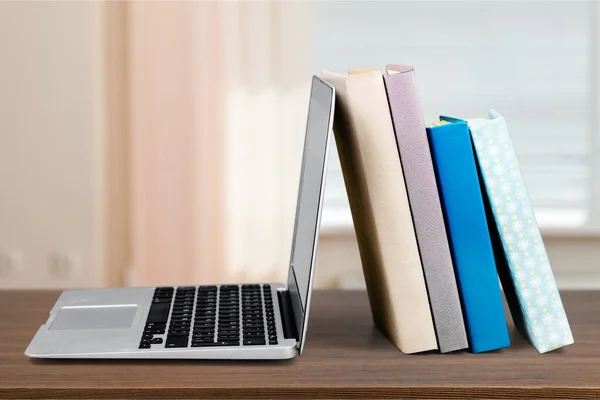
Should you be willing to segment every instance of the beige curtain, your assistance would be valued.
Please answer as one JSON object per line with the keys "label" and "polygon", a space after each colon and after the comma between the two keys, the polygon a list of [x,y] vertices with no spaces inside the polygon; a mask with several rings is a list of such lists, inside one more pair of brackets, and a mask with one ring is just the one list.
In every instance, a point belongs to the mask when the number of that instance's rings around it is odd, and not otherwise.
{"label": "beige curtain", "polygon": [[308,3],[298,2],[132,2],[127,5],[127,76],[131,166],[132,260],[132,283],[138,285],[174,284],[281,279],[287,271],[312,63],[311,11]]}

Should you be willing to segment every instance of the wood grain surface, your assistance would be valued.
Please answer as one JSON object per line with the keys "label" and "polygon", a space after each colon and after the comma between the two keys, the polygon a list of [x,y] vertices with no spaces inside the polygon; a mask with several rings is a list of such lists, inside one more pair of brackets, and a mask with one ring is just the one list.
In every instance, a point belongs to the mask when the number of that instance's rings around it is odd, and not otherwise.
{"label": "wood grain surface", "polygon": [[456,399],[475,398],[600,398],[600,292],[563,292],[563,299],[571,324],[576,343],[564,349],[541,355],[511,328],[512,347],[501,351],[484,354],[467,353],[404,355],[387,341],[373,326],[366,293],[358,291],[338,291],[316,292],[313,299],[307,344],[303,355],[292,360],[271,362],[207,361],[33,361],[22,354],[40,325],[44,323],[60,292],[28,291],[0,291],[0,397],[13,399],[32,398],[139,398],[147,399],[204,398],[448,398]]}

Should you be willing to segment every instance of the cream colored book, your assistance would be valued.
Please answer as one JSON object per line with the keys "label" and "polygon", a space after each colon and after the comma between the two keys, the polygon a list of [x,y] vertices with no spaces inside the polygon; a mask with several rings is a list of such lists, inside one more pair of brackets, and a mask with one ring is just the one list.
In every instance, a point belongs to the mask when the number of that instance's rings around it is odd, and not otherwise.
{"label": "cream colored book", "polygon": [[336,87],[336,109],[334,123],[334,132],[357,238],[374,323],[392,343],[406,354],[438,349],[427,291],[404,179],[382,75],[379,71],[356,70],[349,76],[323,71],[323,77]]}

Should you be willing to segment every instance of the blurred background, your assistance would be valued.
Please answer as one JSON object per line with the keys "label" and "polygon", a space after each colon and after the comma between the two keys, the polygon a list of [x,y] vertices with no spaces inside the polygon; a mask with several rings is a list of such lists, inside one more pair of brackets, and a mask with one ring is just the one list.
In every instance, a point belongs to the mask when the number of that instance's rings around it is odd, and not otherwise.
{"label": "blurred background", "polygon": [[[439,114],[467,117],[485,116],[491,106],[506,116],[560,288],[600,288],[600,3],[547,1],[524,2],[230,1],[182,2],[0,2],[0,288],[45,288],[183,284],[219,282],[286,281],[311,73],[326,69],[342,73],[349,67],[381,67],[389,63],[415,65],[426,121],[434,121]],[[357,288],[365,285],[337,154],[329,165],[316,278],[316,287]]]}

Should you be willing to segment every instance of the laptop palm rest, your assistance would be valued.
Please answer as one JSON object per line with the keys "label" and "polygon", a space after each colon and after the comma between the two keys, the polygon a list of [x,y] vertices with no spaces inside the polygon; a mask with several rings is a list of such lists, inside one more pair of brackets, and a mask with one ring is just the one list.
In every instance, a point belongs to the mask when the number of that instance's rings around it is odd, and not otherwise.
{"label": "laptop palm rest", "polygon": [[113,305],[109,306],[88,306],[66,307],[60,308],[54,320],[48,330],[62,330],[103,329],[119,329],[132,327],[134,322],[137,310],[137,305]]}

